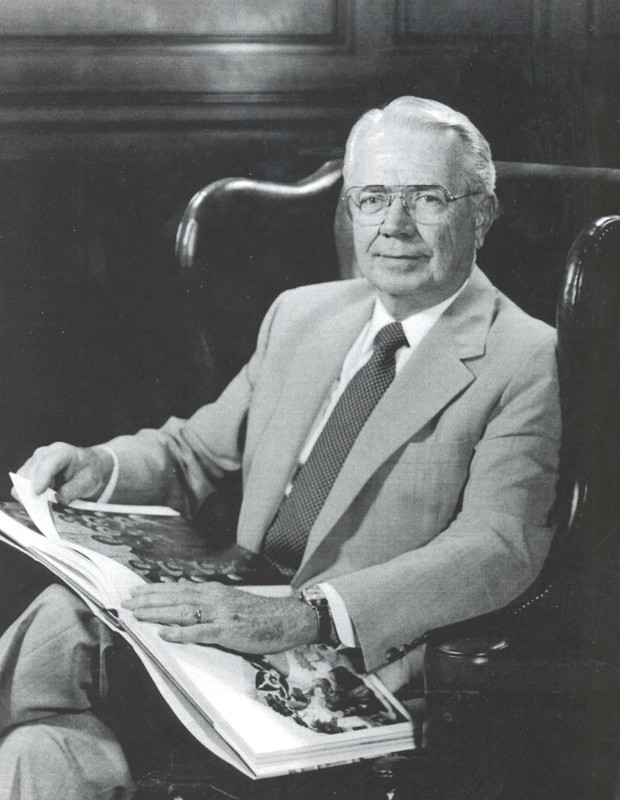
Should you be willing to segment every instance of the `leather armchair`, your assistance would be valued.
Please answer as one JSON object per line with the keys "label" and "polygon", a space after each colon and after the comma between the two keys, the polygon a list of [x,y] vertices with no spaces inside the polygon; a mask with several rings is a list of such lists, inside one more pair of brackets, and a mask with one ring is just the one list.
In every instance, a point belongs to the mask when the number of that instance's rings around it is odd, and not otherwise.
{"label": "leather armchair", "polygon": [[[542,576],[525,596],[497,614],[427,635],[424,688],[411,689],[408,699],[418,721],[418,748],[407,756],[253,785],[199,752],[191,742],[178,745],[167,767],[143,776],[139,797],[232,797],[437,798],[611,798],[618,724],[615,701],[619,686],[617,542],[620,467],[619,406],[620,400],[620,274],[617,264],[620,241],[620,217],[607,216],[584,228],[565,257],[583,222],[620,209],[620,171],[499,162],[498,193],[503,210],[480,254],[479,263],[494,282],[526,310],[551,322],[557,313],[564,427],[561,482],[558,499],[559,532]],[[195,405],[213,398],[250,355],[261,318],[278,292],[301,284],[346,277],[355,273],[350,227],[338,201],[341,189],[341,161],[330,161],[307,179],[288,185],[234,178],[207,185],[189,204],[178,231],[177,251],[188,302],[187,327],[193,350]],[[232,320],[244,319],[243,331]]]}

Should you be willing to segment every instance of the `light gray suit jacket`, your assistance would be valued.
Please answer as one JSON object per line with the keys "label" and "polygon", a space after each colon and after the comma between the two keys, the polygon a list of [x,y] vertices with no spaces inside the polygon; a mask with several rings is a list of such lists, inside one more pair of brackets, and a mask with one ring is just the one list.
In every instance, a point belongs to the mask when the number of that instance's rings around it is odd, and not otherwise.
{"label": "light gray suit jacket", "polygon": [[[476,267],[467,286],[426,336],[378,404],[357,439],[311,531],[302,564],[292,584],[297,587],[328,579],[341,595],[352,618],[368,669],[383,663],[389,647],[399,647],[427,630],[500,608],[526,589],[539,572],[552,537],[551,516],[557,476],[560,420],[554,329],[526,315],[501,294]],[[171,418],[160,431],[148,430],[109,442],[119,457],[121,473],[113,501],[169,503],[191,514],[214,488],[225,470],[243,469],[244,496],[238,528],[238,543],[257,552],[297,463],[298,455],[355,338],[371,314],[375,293],[364,279],[308,286],[279,296],[263,321],[255,354],[215,403],[203,407],[188,421]]]}

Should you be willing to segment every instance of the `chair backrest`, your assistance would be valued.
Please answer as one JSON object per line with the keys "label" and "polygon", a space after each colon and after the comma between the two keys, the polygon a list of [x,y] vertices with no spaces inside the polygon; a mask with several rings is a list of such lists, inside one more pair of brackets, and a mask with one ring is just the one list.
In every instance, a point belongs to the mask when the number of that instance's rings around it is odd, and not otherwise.
{"label": "chair backrest", "polygon": [[[199,191],[190,202],[178,230],[177,250],[188,299],[188,327],[194,355],[197,403],[214,398],[251,354],[261,319],[272,301],[281,291],[299,285],[355,275],[351,224],[339,200],[342,186],[341,160],[329,161],[315,173],[297,183],[287,184],[238,178],[220,180]],[[560,280],[569,246],[585,222],[620,209],[620,170],[497,162],[498,194],[502,211],[479,254],[479,264],[496,285],[528,312],[553,324]]]}
{"label": "chair backrest", "polygon": [[[618,554],[609,550],[617,548],[620,538],[616,534],[620,528],[620,354],[620,216],[606,216],[583,228],[574,242],[569,253],[558,301],[557,327],[558,331],[558,351],[563,407],[563,457],[565,472],[572,477],[574,490],[566,532],[567,541],[556,543],[569,551],[576,563],[583,563],[602,550],[604,559],[614,571]],[[579,533],[584,527],[590,532],[586,539]]]}
{"label": "chair backrest", "polygon": [[570,647],[598,661],[617,665],[620,655],[620,579],[618,573],[620,544],[620,216],[607,216],[597,220],[582,230],[570,249],[558,303],[558,354],[563,414],[563,433],[562,474],[564,491],[572,490],[572,497],[559,498],[559,509],[564,512],[546,569],[555,583],[553,625]]}
{"label": "chair backrest", "polygon": [[239,178],[224,179],[211,184],[192,197],[180,224],[177,236],[177,253],[188,300],[188,326],[197,380],[197,401],[202,402],[215,397],[251,355],[260,323],[271,303],[284,290],[305,284],[340,278],[340,271],[333,230],[334,213],[341,186],[341,162],[328,162],[311,176],[291,185]]}

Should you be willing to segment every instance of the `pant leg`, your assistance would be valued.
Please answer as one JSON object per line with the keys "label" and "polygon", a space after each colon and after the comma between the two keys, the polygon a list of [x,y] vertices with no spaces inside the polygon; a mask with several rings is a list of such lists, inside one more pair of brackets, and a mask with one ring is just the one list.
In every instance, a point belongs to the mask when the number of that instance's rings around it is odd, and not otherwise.
{"label": "pant leg", "polygon": [[0,800],[129,800],[134,792],[133,783],[120,746],[108,728],[88,710],[77,714],[50,716],[43,722],[21,725],[11,730],[0,742]]}
{"label": "pant leg", "polygon": [[29,557],[4,542],[0,542],[0,634],[4,633],[15,620],[40,593],[48,586],[56,581],[53,575],[44,567]]}
{"label": "pant leg", "polygon": [[91,708],[91,703],[100,693],[99,676],[104,674],[100,667],[105,651],[112,641],[111,632],[95,617],[84,603],[64,587],[56,584],[45,589],[0,638],[0,736],[15,725],[39,720],[58,713],[86,711]]}
{"label": "pant leg", "polygon": [[[12,800],[17,797],[56,800],[60,797],[108,799],[129,797],[132,789],[128,767],[120,746],[108,728],[92,714],[92,706],[105,688],[104,653],[112,641],[112,634],[90,611],[84,603],[61,585],[52,585],[45,590],[10,627],[0,640],[0,775],[6,776],[6,792],[0,795],[0,800]],[[63,783],[63,790],[59,793],[50,777],[51,768]],[[28,790],[18,788],[27,785]]]}

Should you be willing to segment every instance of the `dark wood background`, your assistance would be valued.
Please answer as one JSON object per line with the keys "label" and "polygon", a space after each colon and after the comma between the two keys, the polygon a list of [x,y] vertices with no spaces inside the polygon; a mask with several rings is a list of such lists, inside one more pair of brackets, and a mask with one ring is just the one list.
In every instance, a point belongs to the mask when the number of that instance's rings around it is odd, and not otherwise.
{"label": "dark wood background", "polygon": [[1,338],[0,473],[17,466],[34,446],[59,438],[84,445],[191,411],[192,383],[182,323],[182,299],[173,252],[175,229],[188,198],[206,183],[229,174],[296,180],[340,153],[351,123],[366,108],[405,93],[437,98],[470,114],[490,140],[497,159],[617,167],[620,6],[612,0],[209,0],[3,0],[0,18],[0,312]]}

